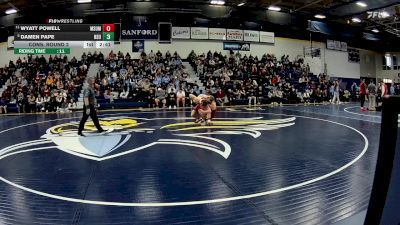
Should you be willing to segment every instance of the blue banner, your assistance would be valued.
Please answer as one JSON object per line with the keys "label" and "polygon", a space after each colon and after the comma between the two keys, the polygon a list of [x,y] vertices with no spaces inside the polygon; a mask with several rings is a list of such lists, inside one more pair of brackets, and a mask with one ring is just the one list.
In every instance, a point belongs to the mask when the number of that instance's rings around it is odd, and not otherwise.
{"label": "blue banner", "polygon": [[143,40],[132,40],[132,52],[136,53],[139,52],[144,52],[145,41]]}
{"label": "blue banner", "polygon": [[223,49],[225,50],[242,51],[250,51],[250,43],[246,43],[230,42],[223,42]]}
{"label": "blue banner", "polygon": [[313,32],[317,32],[325,34],[330,35],[333,33],[330,27],[326,24],[322,22],[314,21],[308,21],[308,30]]}

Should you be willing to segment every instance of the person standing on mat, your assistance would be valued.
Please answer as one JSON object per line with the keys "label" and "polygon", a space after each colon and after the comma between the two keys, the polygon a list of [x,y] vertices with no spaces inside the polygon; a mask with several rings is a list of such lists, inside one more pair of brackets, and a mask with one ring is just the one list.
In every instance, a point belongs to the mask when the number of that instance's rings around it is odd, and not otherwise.
{"label": "person standing on mat", "polygon": [[364,106],[365,101],[366,97],[366,87],[365,80],[363,79],[361,79],[361,81],[359,89],[360,96],[361,106],[361,111],[366,111],[365,107]]}
{"label": "person standing on mat", "polygon": [[104,131],[100,125],[99,122],[95,108],[96,103],[95,92],[94,87],[95,89],[95,82],[94,78],[88,78],[87,81],[87,86],[84,90],[83,94],[84,100],[83,112],[83,116],[80,122],[78,131],[78,135],[83,136],[84,136],[82,132],[84,128],[85,123],[87,120],[89,116],[90,116],[93,122],[99,133],[103,133]]}
{"label": "person standing on mat", "polygon": [[376,91],[377,93],[376,87],[373,81],[371,79],[371,81],[367,88],[368,90],[368,97],[369,105],[368,110],[371,111],[376,111]]}

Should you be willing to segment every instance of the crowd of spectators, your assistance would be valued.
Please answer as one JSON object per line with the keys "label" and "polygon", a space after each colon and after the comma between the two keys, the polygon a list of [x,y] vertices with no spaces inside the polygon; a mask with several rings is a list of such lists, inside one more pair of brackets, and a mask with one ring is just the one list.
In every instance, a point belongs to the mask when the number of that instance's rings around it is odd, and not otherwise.
{"label": "crowd of spectators", "polygon": [[[183,65],[182,59],[176,51],[172,54],[168,51],[164,54],[159,51],[155,52],[141,53],[139,59],[133,59],[129,53],[112,52],[105,56],[101,52],[83,53],[79,61],[74,57],[69,60],[66,56],[51,56],[47,59],[43,56],[28,56],[18,60],[0,69],[0,86],[6,86],[1,95],[0,102],[0,113],[6,111],[8,102],[17,104],[19,112],[38,112],[67,111],[75,109],[83,84],[88,72],[88,67],[93,63],[99,63],[100,67],[96,79],[96,98],[108,100],[112,104],[117,99],[124,99],[128,101],[145,103],[149,107],[173,108],[191,106],[189,95],[206,93],[214,96],[218,105],[224,105],[247,104],[251,105],[262,104],[309,103],[339,103],[343,101],[356,100],[358,93],[358,87],[354,84],[349,91],[341,88],[339,82],[333,81],[325,74],[314,76],[310,74],[310,68],[301,57],[290,60],[288,54],[278,58],[272,54],[265,54],[260,58],[231,52],[227,56],[217,52],[197,55],[193,50],[187,58],[201,83],[193,82]],[[400,92],[400,87],[392,85],[390,92]]]}
{"label": "crowd of spectators", "polygon": [[96,82],[99,86],[97,94],[99,99],[110,99],[110,103],[117,99],[130,99],[136,102],[145,102],[150,107],[174,108],[184,106],[190,106],[189,94],[199,94],[206,93],[214,96],[218,105],[251,104],[271,103],[275,104],[290,103],[329,102],[333,95],[330,91],[330,84],[329,79],[325,74],[312,82],[309,77],[309,66],[300,58],[294,61],[290,61],[287,55],[281,57],[279,61],[274,55],[265,54],[260,60],[256,57],[231,53],[228,57],[216,52],[198,55],[193,50],[187,58],[199,78],[203,84],[192,83],[188,82],[188,76],[183,67],[181,58],[176,52],[172,54],[167,51],[164,55],[160,52],[155,53],[151,50],[150,54],[142,53],[140,59],[133,60],[130,55],[118,52],[114,58],[108,57],[101,66],[100,73]]}
{"label": "crowd of spectators", "polygon": [[[147,54],[143,52],[139,59],[132,59],[129,53],[124,54],[119,52],[112,57],[110,56],[101,64],[99,73],[96,82],[98,84],[97,93],[98,99],[109,99],[111,103],[116,99],[129,99],[134,102],[145,102],[150,107],[163,107],[174,108],[187,106],[190,102],[186,100],[190,93],[195,93],[198,86],[187,81],[188,75],[184,70],[181,58],[177,52],[171,54],[168,50],[164,55],[160,51],[156,52],[151,51]],[[110,55],[114,54],[111,51]]]}
{"label": "crowd of spectators", "polygon": [[308,64],[305,64],[303,58],[298,58],[290,61],[288,55],[283,55],[279,60],[274,54],[265,54],[260,58],[232,52],[225,56],[220,53],[210,51],[206,54],[197,55],[193,50],[188,58],[191,64],[206,86],[206,91],[214,95],[220,105],[227,104],[246,103],[250,105],[255,104],[261,104],[304,103],[329,102],[333,95],[330,91],[330,88],[333,84],[326,75],[322,74],[314,80],[310,80],[310,68]]}
{"label": "crowd of spectators", "polygon": [[10,61],[8,65],[0,69],[0,87],[4,87],[0,97],[1,111],[7,112],[7,103],[17,104],[19,113],[40,112],[46,112],[67,110],[76,106],[76,102],[79,96],[80,89],[86,77],[87,69],[87,65],[81,63],[75,58],[68,60],[67,56],[57,55],[51,56],[47,59],[43,56],[34,56],[30,55],[26,57],[19,58],[16,62]]}

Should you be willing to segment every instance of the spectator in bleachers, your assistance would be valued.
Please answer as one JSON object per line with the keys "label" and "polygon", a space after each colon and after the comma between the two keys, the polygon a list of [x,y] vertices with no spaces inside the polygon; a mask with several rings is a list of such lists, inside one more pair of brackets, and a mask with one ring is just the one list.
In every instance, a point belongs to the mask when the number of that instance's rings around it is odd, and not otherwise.
{"label": "spectator in bleachers", "polygon": [[3,114],[4,111],[4,114],[7,114],[7,108],[8,100],[7,102],[6,98],[2,97],[0,97],[0,114]]}
{"label": "spectator in bleachers", "polygon": [[28,102],[29,106],[27,111],[31,113],[37,112],[36,111],[36,98],[33,94],[29,94],[31,95],[28,95]]}
{"label": "spectator in bleachers", "polygon": [[124,88],[124,90],[120,93],[119,98],[123,99],[127,99],[129,95],[129,88]]}
{"label": "spectator in bleachers", "polygon": [[19,113],[26,113],[27,100],[24,95],[22,91],[20,91],[17,96],[17,100],[18,110]]}
{"label": "spectator in bleachers", "polygon": [[177,100],[177,96],[174,88],[172,88],[167,95],[166,100],[166,105],[170,110],[173,107],[175,109],[178,107],[176,106]]}
{"label": "spectator in bleachers", "polygon": [[256,91],[254,89],[253,85],[251,85],[247,87],[246,91],[246,95],[248,99],[248,105],[251,106],[252,104],[251,105],[252,99],[255,106],[257,104]]}
{"label": "spectator in bleachers", "polygon": [[36,110],[37,112],[41,112],[44,111],[45,107],[44,109],[44,99],[40,94],[36,99]]}
{"label": "spectator in bleachers", "polygon": [[154,90],[152,89],[150,89],[148,93],[145,97],[145,102],[147,103],[149,108],[155,108],[156,106],[155,101],[155,97]]}
{"label": "spectator in bleachers", "polygon": [[107,99],[111,100],[112,99],[112,95],[110,89],[108,89],[104,92],[103,97],[104,95],[104,99]]}
{"label": "spectator in bleachers", "polygon": [[186,98],[186,94],[184,90],[180,88],[179,88],[176,94],[176,104],[178,108],[180,107],[180,103],[182,103],[182,107],[185,107]]}
{"label": "spectator in bleachers", "polygon": [[224,91],[220,88],[218,88],[217,92],[215,94],[215,100],[217,104],[217,105],[222,106],[224,106],[225,102],[226,104],[225,96],[226,98]]}
{"label": "spectator in bleachers", "polygon": [[156,108],[160,107],[161,103],[162,104],[162,108],[165,108],[166,106],[166,93],[164,89],[160,87],[159,87],[155,93],[155,102]]}

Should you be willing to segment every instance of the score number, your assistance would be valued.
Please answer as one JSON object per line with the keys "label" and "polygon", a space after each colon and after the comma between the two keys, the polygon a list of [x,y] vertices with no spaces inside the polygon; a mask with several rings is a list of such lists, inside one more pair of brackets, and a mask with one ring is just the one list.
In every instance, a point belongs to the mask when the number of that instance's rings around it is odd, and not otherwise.
{"label": "score number", "polygon": [[103,24],[103,28],[102,39],[104,41],[114,41],[114,24]]}

